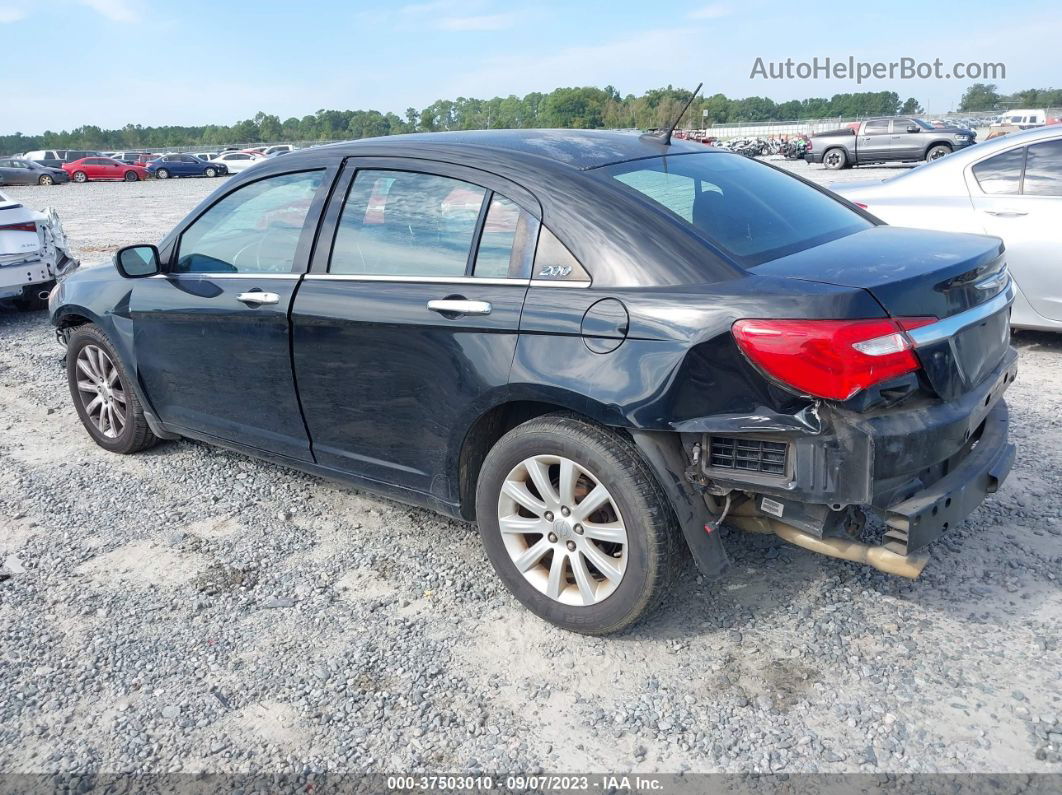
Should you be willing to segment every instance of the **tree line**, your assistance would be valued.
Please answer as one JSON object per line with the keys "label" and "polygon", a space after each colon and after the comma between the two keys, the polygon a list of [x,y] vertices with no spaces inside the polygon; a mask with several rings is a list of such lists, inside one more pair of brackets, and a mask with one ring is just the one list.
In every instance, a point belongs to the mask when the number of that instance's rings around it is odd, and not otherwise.
{"label": "tree line", "polygon": [[[622,96],[613,86],[556,88],[553,92],[481,99],[461,97],[451,100],[439,100],[422,109],[408,108],[403,115],[375,110],[319,110],[314,114],[282,120],[278,115],[261,113],[232,125],[152,126],[129,124],[119,129],[104,129],[89,124],[69,131],[47,131],[39,135],[0,135],[0,152],[9,153],[40,149],[83,148],[107,150],[144,149],[157,150],[180,146],[214,146],[233,143],[305,142],[350,139],[423,131],[528,128],[630,128],[649,129],[665,125],[676,117],[691,94],[687,89],[668,87]],[[923,109],[914,97],[902,101],[895,91],[835,94],[832,98],[811,98],[778,103],[766,97],[729,98],[721,93],[697,98],[684,118],[684,127],[702,127],[715,124],[922,113]],[[965,93],[963,110],[979,110],[964,104],[983,105],[993,94],[997,103],[1009,99],[994,93],[996,86],[974,85]],[[1062,93],[1050,89],[1021,92],[1014,96],[1045,96]],[[1035,107],[1046,103],[1028,102]]]}
{"label": "tree line", "polygon": [[996,84],[975,83],[969,87],[964,94],[960,103],[960,111],[966,112],[987,111],[1001,111],[1011,108],[1062,108],[1062,89],[1029,89],[1008,95],[1000,95]]}

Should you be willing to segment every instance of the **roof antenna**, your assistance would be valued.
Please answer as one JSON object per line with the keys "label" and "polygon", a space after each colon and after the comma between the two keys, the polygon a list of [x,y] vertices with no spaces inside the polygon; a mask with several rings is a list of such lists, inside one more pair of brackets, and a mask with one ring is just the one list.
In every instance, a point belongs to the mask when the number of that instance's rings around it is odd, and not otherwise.
{"label": "roof antenna", "polygon": [[702,87],[704,82],[700,82],[695,89],[675,120],[672,123],[665,132],[658,135],[645,134],[641,138],[654,141],[661,143],[666,146],[670,146],[673,133]]}

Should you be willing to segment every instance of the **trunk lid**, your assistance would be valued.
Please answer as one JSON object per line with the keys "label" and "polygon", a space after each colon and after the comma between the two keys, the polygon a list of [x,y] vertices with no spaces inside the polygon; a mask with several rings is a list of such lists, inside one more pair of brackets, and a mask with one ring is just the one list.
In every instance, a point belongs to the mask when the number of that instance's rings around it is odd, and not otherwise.
{"label": "trunk lid", "polygon": [[932,333],[922,334],[916,350],[932,387],[946,400],[976,386],[1001,360],[1009,344],[1009,301],[1001,294],[1010,289],[1002,241],[992,237],[883,226],[876,227],[760,265],[754,271],[760,274],[866,289],[892,317],[935,317],[944,322],[927,327]]}

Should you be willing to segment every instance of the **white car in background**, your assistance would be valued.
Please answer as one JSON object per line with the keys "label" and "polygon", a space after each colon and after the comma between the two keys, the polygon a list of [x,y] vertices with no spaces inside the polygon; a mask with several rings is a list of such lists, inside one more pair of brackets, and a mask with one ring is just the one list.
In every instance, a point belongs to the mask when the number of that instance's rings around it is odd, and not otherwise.
{"label": "white car in background", "polygon": [[226,166],[230,173],[238,173],[266,159],[263,155],[255,153],[239,151],[229,151],[220,154],[213,158],[210,162],[220,163]]}
{"label": "white car in background", "polygon": [[1062,126],[1047,126],[990,139],[884,181],[831,184],[830,189],[861,206],[890,225],[994,235],[1004,239],[1008,266],[1018,289],[1012,312],[1012,327],[1062,331]]}
{"label": "white car in background", "polygon": [[67,252],[67,242],[57,214],[53,209],[48,208],[41,212],[31,210],[0,192],[0,299],[14,299],[16,306],[23,310],[43,309],[47,304],[47,295],[58,279],[78,266],[77,261],[70,258]]}

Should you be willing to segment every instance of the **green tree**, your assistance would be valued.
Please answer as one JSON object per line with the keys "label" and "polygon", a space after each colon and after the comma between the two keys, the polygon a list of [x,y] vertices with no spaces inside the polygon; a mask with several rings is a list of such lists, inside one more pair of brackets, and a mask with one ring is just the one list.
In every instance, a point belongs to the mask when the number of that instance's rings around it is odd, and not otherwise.
{"label": "green tree", "polygon": [[909,97],[903,104],[900,110],[900,113],[906,115],[914,115],[924,113],[924,109],[914,97]]}
{"label": "green tree", "polygon": [[975,83],[969,87],[963,95],[960,103],[959,110],[964,112],[975,111],[990,111],[998,108],[1001,98],[997,91],[997,86],[993,84]]}

